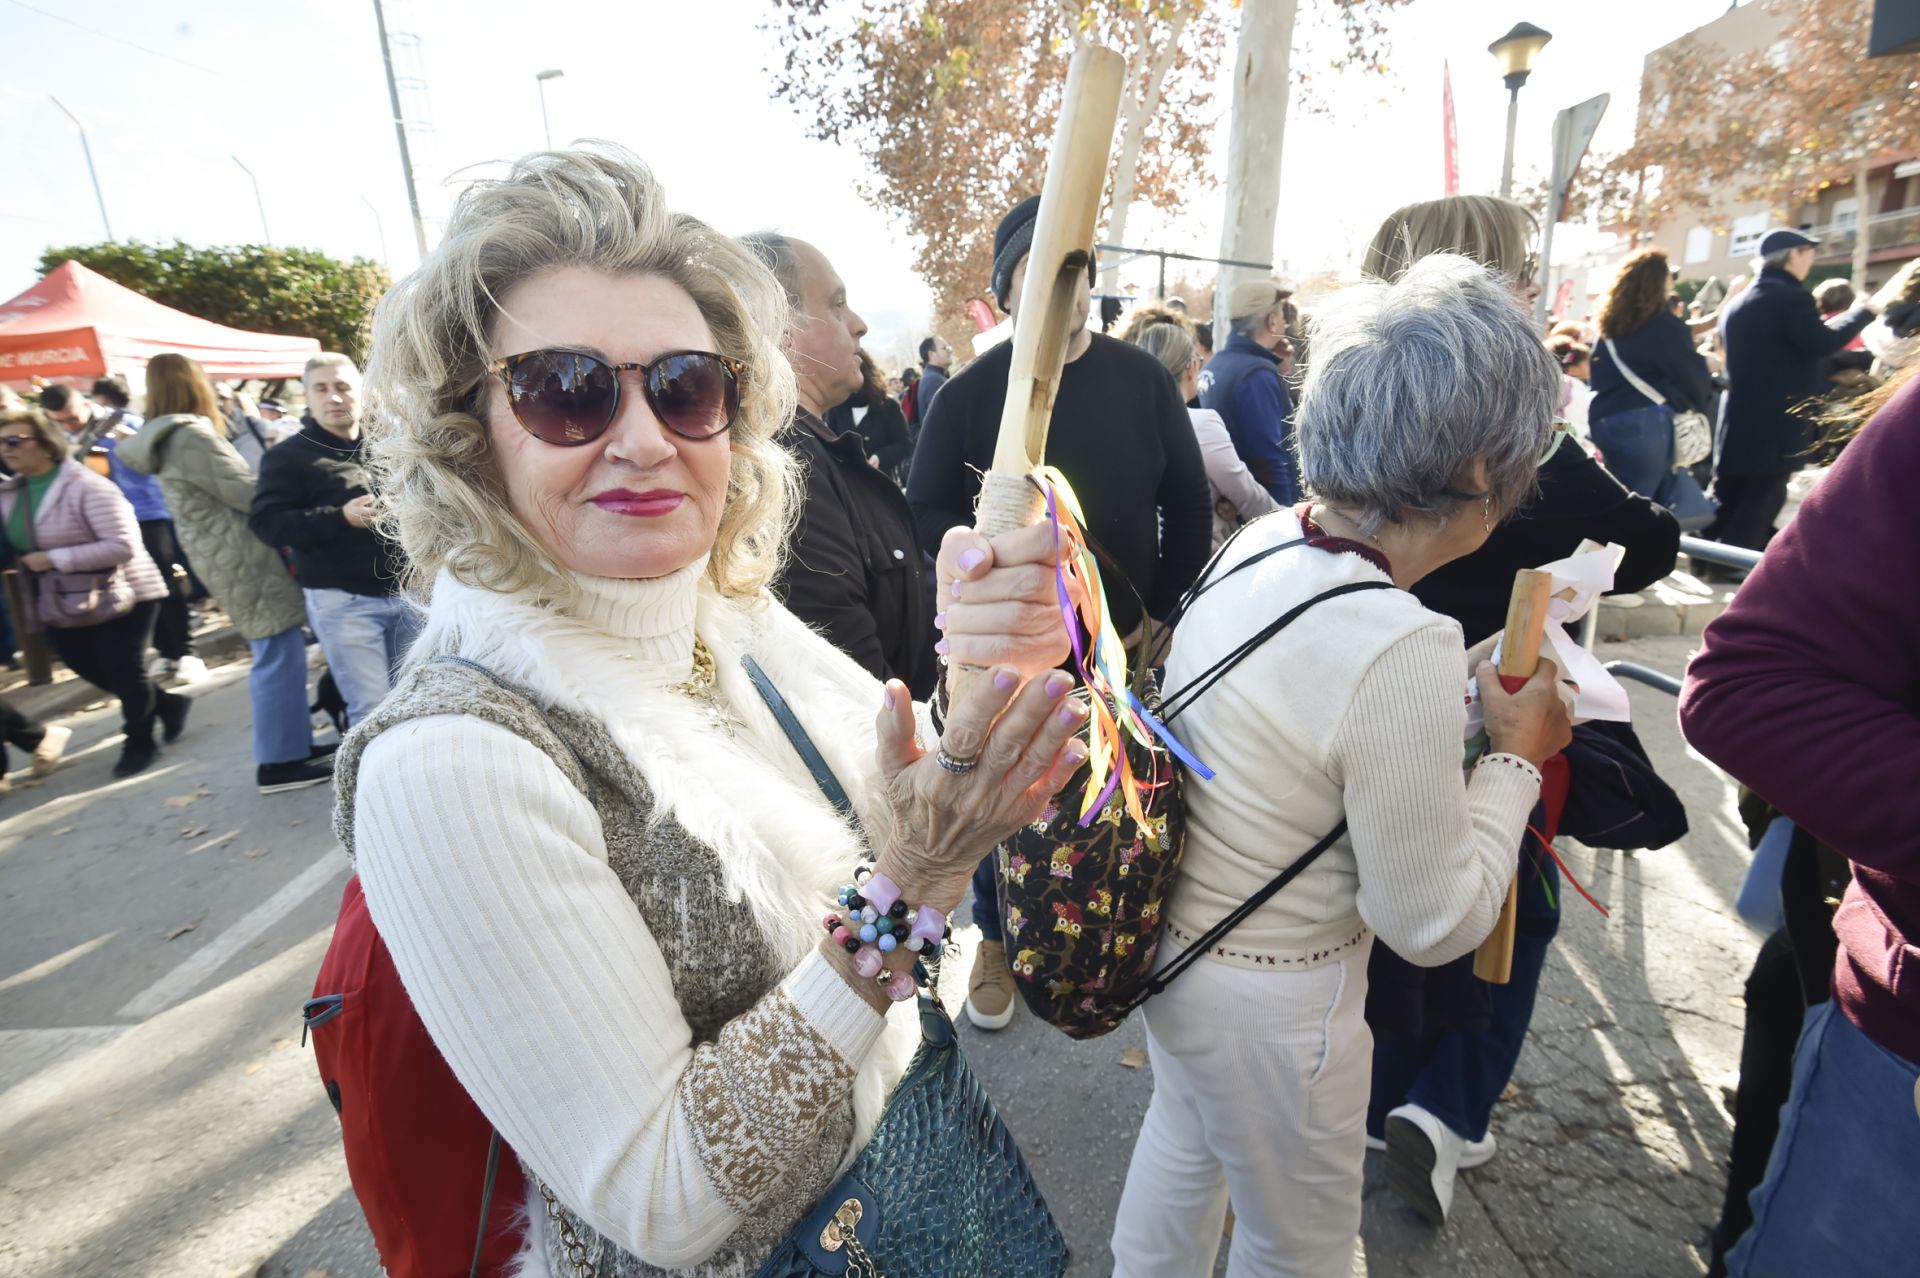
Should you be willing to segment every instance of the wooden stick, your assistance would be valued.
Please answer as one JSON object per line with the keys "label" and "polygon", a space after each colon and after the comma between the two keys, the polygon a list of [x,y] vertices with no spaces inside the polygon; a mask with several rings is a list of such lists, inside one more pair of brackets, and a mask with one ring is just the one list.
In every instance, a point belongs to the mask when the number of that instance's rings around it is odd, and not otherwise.
{"label": "wooden stick", "polygon": [[[1520,570],[1516,575],[1506,620],[1499,671],[1503,687],[1509,692],[1517,691],[1536,671],[1551,598],[1553,576],[1536,570]],[[1481,980],[1497,985],[1510,981],[1516,934],[1518,877],[1516,871],[1494,929],[1476,950],[1473,974]]]}
{"label": "wooden stick", "polygon": [[[991,468],[983,478],[975,528],[989,538],[1038,522],[1046,503],[1028,477],[1044,462],[1046,439],[1068,345],[1074,334],[1069,328],[1091,255],[1125,72],[1125,60],[1112,49],[1088,44],[1073,55],[1045,175],[1013,333],[1007,393]],[[959,696],[969,672],[957,665],[950,673],[950,695]]]}

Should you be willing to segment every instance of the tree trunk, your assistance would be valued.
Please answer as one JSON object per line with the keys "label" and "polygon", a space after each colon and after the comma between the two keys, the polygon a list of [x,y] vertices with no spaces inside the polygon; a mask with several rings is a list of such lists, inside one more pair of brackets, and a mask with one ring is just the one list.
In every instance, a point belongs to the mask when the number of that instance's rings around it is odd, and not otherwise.
{"label": "tree trunk", "polygon": [[[1178,53],[1178,43],[1191,12],[1182,6],[1173,16],[1165,45],[1157,50],[1146,47],[1147,10],[1142,7],[1137,23],[1136,57],[1145,67],[1144,85],[1139,80],[1137,67],[1129,67],[1128,90],[1122,101],[1119,148],[1114,160],[1112,193],[1105,239],[1109,244],[1124,245],[1128,217],[1136,188],[1138,161],[1143,146],[1145,130],[1159,104],[1163,81]],[[1119,254],[1109,254],[1111,264],[1102,269],[1099,292],[1112,296],[1119,291]]]}
{"label": "tree trunk", "polygon": [[[1221,258],[1269,264],[1273,258],[1287,102],[1290,95],[1290,51],[1298,0],[1244,0],[1235,64]],[[1216,346],[1225,343],[1228,322],[1225,299],[1236,282],[1265,273],[1255,268],[1222,267],[1218,277],[1214,317]]]}
{"label": "tree trunk", "polygon": [[1856,296],[1863,298],[1867,295],[1867,274],[1870,243],[1870,202],[1868,196],[1868,170],[1865,152],[1855,163],[1854,182],[1854,194],[1857,206],[1857,219],[1851,269],[1850,284]]}

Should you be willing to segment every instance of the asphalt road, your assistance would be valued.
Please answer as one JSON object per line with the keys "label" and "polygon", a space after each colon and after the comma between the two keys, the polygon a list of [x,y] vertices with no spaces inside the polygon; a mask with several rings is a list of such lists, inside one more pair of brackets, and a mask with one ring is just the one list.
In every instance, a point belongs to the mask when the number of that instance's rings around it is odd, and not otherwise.
{"label": "asphalt road", "polygon": [[[330,788],[262,798],[252,788],[244,666],[226,667],[199,688],[189,734],[147,775],[116,783],[117,715],[100,709],[76,716],[72,763],[0,804],[0,1275],[370,1277],[379,1270],[340,1161],[336,1123],[299,1036],[299,1011],[326,943],[347,868],[329,828]],[[1702,1232],[1717,1214],[1729,1124],[1711,1081],[1737,1064],[1741,985],[1759,939],[1732,911],[1746,857],[1728,783],[1679,741],[1670,697],[1634,687],[1642,739],[1688,803],[1695,832],[1680,844],[1635,858],[1563,846],[1561,855],[1613,915],[1605,920],[1570,893],[1529,1044],[1494,1126],[1501,1152],[1485,1168],[1463,1174],[1452,1223],[1436,1233],[1398,1203],[1371,1167],[1357,1271],[1373,1275],[1692,1275],[1704,1270]],[[1075,1044],[1023,1014],[998,1035],[962,1029],[968,1055],[1001,1105],[1075,1250],[1074,1275],[1107,1274],[1106,1238],[1152,1078],[1126,1054],[1143,1041],[1137,1022],[1102,1040]],[[1677,672],[1694,640],[1670,637],[1607,645],[1605,651]]]}

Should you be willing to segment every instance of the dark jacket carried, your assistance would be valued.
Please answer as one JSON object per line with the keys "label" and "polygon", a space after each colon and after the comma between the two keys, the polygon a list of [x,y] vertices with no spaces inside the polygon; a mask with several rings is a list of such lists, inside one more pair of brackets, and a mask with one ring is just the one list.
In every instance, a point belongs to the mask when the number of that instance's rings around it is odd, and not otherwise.
{"label": "dark jacket carried", "polygon": [[899,678],[918,700],[930,695],[936,682],[931,586],[910,510],[898,486],[870,464],[858,433],[827,435],[825,425],[803,413],[782,438],[804,470],[804,499],[786,563],[773,588],[793,612],[880,679]]}
{"label": "dark jacket carried", "polygon": [[[1710,412],[1715,388],[1710,371],[1695,346],[1686,322],[1664,310],[1638,329],[1612,339],[1623,362],[1633,373],[1660,392],[1674,411]],[[1589,422],[1652,404],[1628,382],[1604,340],[1594,346],[1589,384],[1594,395],[1588,411]]]}
{"label": "dark jacket carried", "polygon": [[1235,332],[1207,364],[1200,381],[1200,406],[1220,413],[1237,453],[1256,479],[1281,506],[1289,506],[1301,497],[1297,460],[1291,445],[1291,399],[1280,372],[1281,358],[1244,335]]}
{"label": "dark jacket carried", "polygon": [[347,503],[370,491],[362,460],[364,438],[346,442],[308,418],[301,432],[264,453],[247,526],[269,546],[290,548],[300,586],[310,589],[334,589],[377,598],[398,591],[405,566],[397,548],[370,529],[352,526],[342,511]]}
{"label": "dark jacket carried", "polygon": [[1716,473],[1734,475],[1778,475],[1797,470],[1816,435],[1812,418],[1801,406],[1823,393],[1821,362],[1873,321],[1873,314],[1862,304],[1825,324],[1810,293],[1786,270],[1767,267],[1754,284],[1729,305],[1721,325],[1727,353],[1728,386],[1716,452]]}

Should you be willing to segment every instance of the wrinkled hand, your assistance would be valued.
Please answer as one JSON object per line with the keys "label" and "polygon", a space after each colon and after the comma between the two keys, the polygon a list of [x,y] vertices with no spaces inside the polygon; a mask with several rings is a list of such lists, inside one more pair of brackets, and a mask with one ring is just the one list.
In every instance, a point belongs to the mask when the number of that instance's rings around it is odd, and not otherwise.
{"label": "wrinkled hand", "polygon": [[1477,669],[1477,679],[1491,751],[1519,756],[1539,768],[1572,740],[1572,727],[1568,704],[1559,689],[1560,671],[1555,663],[1542,656],[1535,673],[1518,692],[1510,694],[1503,689],[1497,668],[1489,661],[1482,662]]}
{"label": "wrinkled hand", "polygon": [[988,539],[972,529],[954,528],[946,533],[937,560],[937,624],[944,633],[941,650],[955,664],[979,667],[1007,664],[1024,676],[1033,676],[1062,664],[1072,650],[1057,597],[1055,535],[1050,520]]}
{"label": "wrinkled hand", "polygon": [[22,566],[30,571],[41,572],[53,571],[54,566],[49,554],[37,551],[27,553],[21,556],[19,561]]}
{"label": "wrinkled hand", "polygon": [[949,709],[942,745],[953,760],[977,759],[977,766],[965,775],[950,772],[916,742],[912,703],[904,684],[890,680],[877,724],[878,760],[894,817],[893,834],[876,867],[899,883],[908,901],[949,910],[962,899],[976,864],[994,845],[1037,818],[1046,801],[1063,787],[1086,756],[1086,743],[1073,738],[1087,720],[1087,708],[1068,693],[1074,685],[1072,677],[1058,670],[1023,682],[1017,670],[1001,664],[974,680]]}
{"label": "wrinkled hand", "polygon": [[370,494],[364,494],[350,500],[342,509],[342,514],[349,524],[357,528],[366,528],[370,526],[377,514],[377,500]]}

